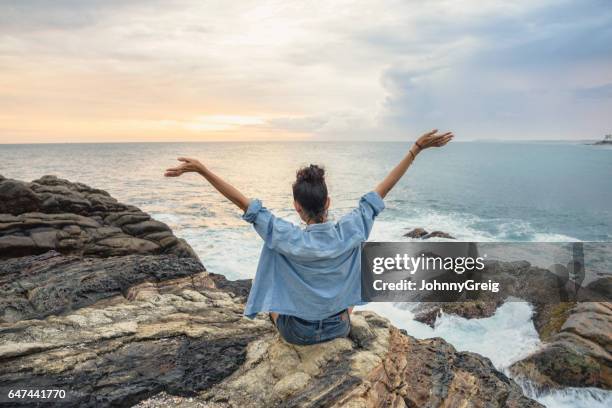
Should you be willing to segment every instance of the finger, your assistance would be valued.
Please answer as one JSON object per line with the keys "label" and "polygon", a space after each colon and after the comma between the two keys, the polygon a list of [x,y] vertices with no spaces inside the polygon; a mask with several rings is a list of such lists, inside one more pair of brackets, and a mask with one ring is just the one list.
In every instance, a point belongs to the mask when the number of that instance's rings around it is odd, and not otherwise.
{"label": "finger", "polygon": [[176,172],[181,171],[181,167],[179,166],[175,167],[166,169],[167,172]]}
{"label": "finger", "polygon": [[434,144],[435,144],[443,140],[446,136],[440,135],[436,135],[431,137],[431,143]]}
{"label": "finger", "polygon": [[426,133],[425,135],[427,136],[431,136],[435,134],[436,132],[437,134],[438,129],[432,129],[432,130]]}
{"label": "finger", "polygon": [[178,160],[179,161],[187,163],[188,163],[193,159],[191,159],[184,157],[179,157]]}
{"label": "finger", "polygon": [[439,142],[439,146],[443,146],[445,145],[452,140],[453,136],[447,136]]}

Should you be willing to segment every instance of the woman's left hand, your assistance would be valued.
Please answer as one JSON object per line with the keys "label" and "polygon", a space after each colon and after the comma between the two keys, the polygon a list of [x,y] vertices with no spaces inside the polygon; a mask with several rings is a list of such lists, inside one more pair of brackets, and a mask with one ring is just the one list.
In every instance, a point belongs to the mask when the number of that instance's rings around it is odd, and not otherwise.
{"label": "woman's left hand", "polygon": [[201,173],[205,168],[203,164],[196,159],[191,158],[179,157],[178,160],[183,163],[178,166],[171,168],[166,169],[165,177],[177,177],[185,173],[190,172],[194,172]]}
{"label": "woman's left hand", "polygon": [[417,153],[422,150],[433,147],[441,147],[445,145],[454,138],[454,134],[451,132],[447,132],[442,134],[438,134],[438,129],[433,129],[433,130],[422,135],[415,143],[415,145],[418,149]]}

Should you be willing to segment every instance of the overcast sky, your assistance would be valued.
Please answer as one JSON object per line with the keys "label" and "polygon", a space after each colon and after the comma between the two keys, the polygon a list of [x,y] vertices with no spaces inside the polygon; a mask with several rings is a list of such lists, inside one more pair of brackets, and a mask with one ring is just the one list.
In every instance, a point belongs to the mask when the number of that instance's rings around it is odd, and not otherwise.
{"label": "overcast sky", "polygon": [[454,130],[458,140],[489,139],[594,139],[612,132],[612,5],[609,0],[367,1],[218,1],[58,0],[50,1],[0,1],[0,143],[125,141],[318,139],[335,140],[402,140],[434,127]]}

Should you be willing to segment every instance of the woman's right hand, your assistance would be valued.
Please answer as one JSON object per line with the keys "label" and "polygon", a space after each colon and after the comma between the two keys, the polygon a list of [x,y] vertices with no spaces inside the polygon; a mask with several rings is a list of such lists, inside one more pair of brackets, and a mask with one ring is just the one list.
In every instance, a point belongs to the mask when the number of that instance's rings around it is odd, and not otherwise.
{"label": "woman's right hand", "polygon": [[202,173],[205,169],[204,165],[196,159],[191,158],[179,157],[178,160],[183,163],[175,167],[166,169],[165,177],[177,177],[183,174],[183,173],[192,172]]}
{"label": "woman's right hand", "polygon": [[418,151],[426,149],[432,147],[441,147],[447,144],[455,135],[451,132],[447,132],[443,134],[438,134],[438,129],[433,129],[433,130],[424,134],[415,142],[415,146],[417,147]]}

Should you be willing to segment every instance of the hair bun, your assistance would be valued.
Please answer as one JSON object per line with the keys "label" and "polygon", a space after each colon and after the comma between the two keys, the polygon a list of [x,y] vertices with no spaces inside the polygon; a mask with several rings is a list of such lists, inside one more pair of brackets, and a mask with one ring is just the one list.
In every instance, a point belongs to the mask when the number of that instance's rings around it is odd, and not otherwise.
{"label": "hair bun", "polygon": [[296,177],[297,181],[312,182],[320,182],[324,180],[325,170],[317,165],[312,164],[299,170],[298,171]]}

